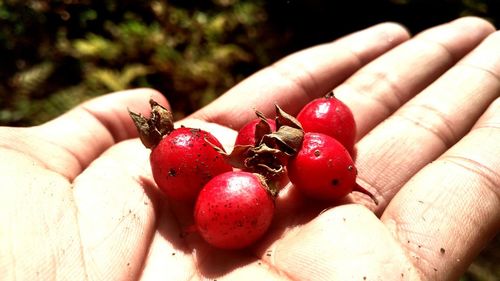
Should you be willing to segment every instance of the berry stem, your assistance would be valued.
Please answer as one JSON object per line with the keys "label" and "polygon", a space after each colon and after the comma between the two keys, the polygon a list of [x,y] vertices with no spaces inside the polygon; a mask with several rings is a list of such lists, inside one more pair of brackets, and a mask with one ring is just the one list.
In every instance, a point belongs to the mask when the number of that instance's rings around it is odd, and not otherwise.
{"label": "berry stem", "polygon": [[356,183],[354,188],[353,191],[356,191],[364,194],[370,197],[377,206],[379,203],[378,199],[370,192],[363,187]]}

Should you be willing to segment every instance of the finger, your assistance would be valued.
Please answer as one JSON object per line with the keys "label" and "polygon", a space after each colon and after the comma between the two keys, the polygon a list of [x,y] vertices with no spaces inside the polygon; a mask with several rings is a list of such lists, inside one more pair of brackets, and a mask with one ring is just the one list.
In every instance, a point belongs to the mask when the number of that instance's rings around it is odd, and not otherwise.
{"label": "finger", "polygon": [[274,267],[285,276],[293,280],[419,280],[417,271],[410,263],[407,256],[398,243],[380,221],[372,212],[357,204],[349,204],[330,209],[304,225],[288,231],[286,235],[271,247],[262,249],[260,253],[264,261]]}
{"label": "finger", "polygon": [[352,74],[360,67],[408,38],[408,32],[399,25],[391,23],[384,23],[353,34],[333,42],[313,47],[309,49],[295,53],[258,72],[233,88],[215,101],[192,115],[192,117],[228,126],[237,129],[244,125],[249,120],[255,118],[253,107],[268,115],[274,114],[274,103],[278,102],[288,113],[295,114],[307,101],[325,94]]}
{"label": "finger", "polygon": [[[410,127],[405,123],[397,127],[393,127],[394,123],[387,124],[382,131],[376,130],[359,144],[357,164],[360,182],[365,187],[372,187],[370,190],[389,200],[401,185],[410,177],[407,166],[422,161],[423,165],[428,162],[420,158],[423,145],[422,139],[418,135],[423,133],[425,137],[428,132],[414,127]],[[414,53],[411,51],[420,46],[425,57],[419,59],[425,60],[427,56],[431,57],[427,64],[439,59],[443,54],[441,50],[434,47],[424,47],[425,44],[436,45],[444,45],[448,49],[457,49],[453,52],[456,57],[462,56],[464,51],[457,51],[461,48],[469,49],[479,43],[481,37],[465,36],[460,32],[467,28],[483,30],[484,37],[490,27],[483,22],[472,19],[468,19],[431,29],[421,36],[428,38],[443,38],[445,36],[449,36],[449,41],[443,40],[439,43],[420,43],[423,39],[418,39],[416,44],[413,39],[406,42],[369,63],[365,68],[381,68],[386,64],[388,68],[387,73],[391,73],[391,69],[401,62],[393,56],[393,52],[407,60],[412,61]],[[289,229],[305,223],[313,218],[328,205],[308,201],[292,187],[282,191],[277,200],[276,222],[273,228],[271,243]],[[418,75],[428,81],[435,79],[434,75],[443,67],[452,63],[448,56],[448,59],[442,60],[429,68],[436,68],[428,73],[423,72]],[[372,108],[360,105],[352,107],[355,115],[364,115],[360,110],[372,111],[376,115],[390,114],[390,111],[384,111],[371,103]],[[379,197],[380,203],[377,207],[365,196],[366,203],[380,212],[388,202]],[[375,86],[373,92],[385,98],[393,94]],[[358,203],[362,201],[356,192],[356,196],[350,196],[338,204],[351,202],[354,197]],[[399,67],[402,77],[410,76],[410,68]],[[417,87],[407,84],[408,95],[404,99],[409,99]],[[414,134],[413,129],[419,132],[414,142],[407,141],[405,138]],[[356,73],[353,77],[353,84],[358,78]],[[491,97],[494,91],[494,87],[487,95]],[[436,97],[427,94],[428,99],[432,100]],[[357,97],[356,93],[351,101],[356,102]],[[457,79],[456,76],[450,77],[447,81]],[[393,153],[391,149],[402,149]],[[443,89],[437,89],[438,96]],[[362,83],[363,74],[358,82]],[[430,42],[431,39],[425,39],[424,42]],[[360,72],[369,71],[363,68]],[[410,168],[417,170],[419,166]],[[305,207],[310,211],[304,212]],[[437,97],[440,100],[445,100],[443,98]],[[406,152],[411,150],[413,154]],[[475,105],[471,105],[473,110]],[[470,93],[466,92],[464,96]],[[359,127],[367,126],[366,124]],[[455,113],[459,115],[463,113]]]}
{"label": "finger", "polygon": [[[406,184],[390,204],[382,216],[382,221],[391,229],[393,234],[407,250],[412,261],[424,274],[426,280],[457,280],[474,258],[490,239],[500,231],[500,157],[500,98],[497,98],[470,132],[459,142],[433,163],[429,164]],[[497,81],[500,77],[496,71]]]}
{"label": "finger", "polygon": [[494,31],[494,27],[484,20],[476,18],[466,17],[427,30],[396,47],[362,68],[346,81],[334,90],[336,97],[340,99],[352,109],[357,126],[357,134],[358,140],[390,115],[411,98],[437,78],[482,41],[486,36]]}
{"label": "finger", "polygon": [[[351,83],[349,87],[366,87],[363,93],[365,95],[372,95],[379,99],[389,99],[396,94],[401,96],[398,100],[401,104],[394,104],[392,109],[386,111],[386,107],[376,103],[360,104],[350,104],[355,116],[363,116],[363,111],[370,111],[377,119],[391,114],[395,109],[414,95],[423,87],[439,76],[444,70],[453,64],[481,41],[490,32],[491,26],[483,21],[472,19],[464,19],[429,30],[413,39],[405,42],[377,58],[364,67],[345,83]],[[284,233],[288,233],[294,226],[304,224],[313,218],[323,209],[329,207],[323,204],[313,203],[306,200],[292,188],[282,191],[277,200],[277,212],[275,222],[266,243],[266,247],[273,247]],[[365,80],[371,75],[377,76],[392,75],[394,69],[396,79],[401,79],[401,94],[394,93],[394,90],[378,86],[372,82],[373,88],[369,89]],[[373,168],[380,163],[371,163],[363,168],[358,167],[359,171]],[[369,129],[372,124],[359,122],[362,131]],[[463,30],[474,30],[474,36],[464,35]],[[360,102],[359,95],[353,95],[352,99],[346,101]],[[426,67],[416,67],[415,64],[420,62]],[[371,147],[371,151],[377,151],[380,149]],[[412,74],[416,75],[415,80],[411,79]],[[449,50],[443,55],[443,49]],[[373,71],[378,74],[367,74]],[[387,85],[387,81],[379,83]]]}
{"label": "finger", "polygon": [[361,184],[373,191],[378,193],[380,203],[377,210],[381,211],[406,181],[424,166],[435,159],[465,135],[491,102],[499,96],[500,86],[498,78],[500,72],[499,33],[495,33],[486,39],[466,57],[418,95],[403,106],[393,115],[373,130],[358,143],[358,154],[357,165],[359,173],[358,178]]}
{"label": "finger", "polygon": [[88,279],[97,280],[129,280],[138,279],[155,230],[157,209],[161,197],[154,184],[149,167],[149,151],[136,139],[122,142],[113,146],[92,162],[73,182],[73,196],[79,224],[79,235]]}
{"label": "finger", "polygon": [[[34,157],[44,163],[47,167],[72,179],[77,175],[95,158],[112,145],[122,140],[138,136],[137,132],[128,114],[127,108],[146,114],[149,110],[148,98],[153,98],[164,104],[167,103],[164,97],[156,91],[148,89],[139,89],[110,94],[93,99],[77,107],[57,118],[41,126],[30,128],[29,131],[35,133],[37,142],[41,140],[38,146],[34,147],[30,141],[22,150],[26,151]],[[49,153],[58,157],[46,157],[45,153]]]}

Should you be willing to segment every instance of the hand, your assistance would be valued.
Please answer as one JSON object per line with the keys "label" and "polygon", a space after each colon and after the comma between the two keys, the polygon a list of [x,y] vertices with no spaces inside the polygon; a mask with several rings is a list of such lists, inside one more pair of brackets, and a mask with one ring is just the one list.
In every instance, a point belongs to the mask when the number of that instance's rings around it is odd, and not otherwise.
{"label": "hand", "polygon": [[290,185],[277,198],[277,213],[269,234],[253,248],[243,251],[220,251],[207,246],[195,233],[184,237],[179,235],[191,219],[188,208],[165,199],[156,188],[149,170],[149,151],[140,144],[126,109],[146,113],[150,96],[168,107],[160,93],[143,89],[107,95],[88,102],[44,125],[28,128],[0,128],[0,260],[2,279],[33,280],[61,279],[78,280],[183,280],[187,279],[252,280],[456,280],[465,270],[482,248],[500,230],[500,98],[500,34],[489,24],[476,18],[464,18],[426,31],[410,39],[405,29],[395,24],[381,24],[328,43],[293,54],[248,78],[214,102],[181,122],[212,131],[230,150],[237,129],[254,116],[253,107],[271,116],[275,102],[290,114],[296,114],[305,103],[330,91],[352,108],[358,126],[357,163],[360,183],[375,194],[380,203],[376,207],[365,195],[354,193],[338,206],[319,204],[305,199]]}

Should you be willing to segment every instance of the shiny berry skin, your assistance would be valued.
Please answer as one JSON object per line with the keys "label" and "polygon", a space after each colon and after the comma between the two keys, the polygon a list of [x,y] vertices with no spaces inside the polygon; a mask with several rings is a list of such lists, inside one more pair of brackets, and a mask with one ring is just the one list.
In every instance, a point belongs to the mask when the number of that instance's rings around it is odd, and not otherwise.
{"label": "shiny berry skin", "polygon": [[[257,118],[250,121],[241,128],[238,132],[238,133],[237,137],[235,141],[235,145],[256,145],[255,134],[257,124],[262,120],[259,118]],[[267,122],[269,126],[273,132],[276,131],[276,124],[274,120],[269,118],[266,118]]]}
{"label": "shiny berry skin", "polygon": [[271,223],[274,213],[275,204],[274,199],[266,188],[264,183],[257,174],[240,171],[234,171],[221,174],[215,177],[207,183],[200,193],[196,202],[194,214],[195,224],[199,233],[206,242],[215,247],[223,249],[240,249],[251,245],[265,234]]}
{"label": "shiny berry skin", "polygon": [[352,113],[348,106],[335,97],[332,93],[322,97],[311,101],[303,107],[297,116],[297,119],[301,124],[305,132],[316,132],[328,135],[336,139],[353,155],[356,136],[356,124]]}
{"label": "shiny berry skin", "polygon": [[220,143],[211,133],[198,129],[181,127],[172,131],[161,140],[152,150],[150,157],[150,162],[154,179],[160,189],[170,198],[175,200],[188,201],[194,202],[199,192],[202,188],[210,179],[219,174],[233,170],[231,166],[228,164],[220,153],[215,150],[207,141],[222,148]]}
{"label": "shiny berry skin", "polygon": [[352,159],[347,151],[342,144],[333,138],[324,134],[318,133],[305,133],[302,145],[297,154],[289,160],[287,167],[290,181],[306,196],[314,199],[330,201],[336,200],[345,196],[351,192],[356,188],[356,176],[357,172]]}

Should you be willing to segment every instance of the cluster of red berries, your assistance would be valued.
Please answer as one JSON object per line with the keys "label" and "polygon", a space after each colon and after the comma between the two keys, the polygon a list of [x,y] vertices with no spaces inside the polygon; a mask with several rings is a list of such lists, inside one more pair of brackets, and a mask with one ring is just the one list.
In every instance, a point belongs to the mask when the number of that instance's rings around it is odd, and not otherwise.
{"label": "cluster of red berries", "polygon": [[275,209],[275,199],[280,189],[289,181],[306,196],[318,200],[338,200],[353,191],[363,192],[375,200],[371,194],[355,183],[357,172],[353,159],[356,126],[350,109],[331,93],[307,104],[296,117],[289,115],[276,104],[276,119],[271,119],[256,111],[257,118],[251,121],[239,130],[232,153],[226,153],[220,142],[210,133],[199,129],[182,127],[174,129],[172,113],[151,99],[151,117],[147,118],[132,112],[130,114],[139,132],[141,140],[146,147],[151,149],[150,162],[154,179],[160,189],[172,200],[194,203],[194,219],[196,231],[210,244],[216,247],[226,249],[237,249],[249,246],[265,234],[271,223]]}

